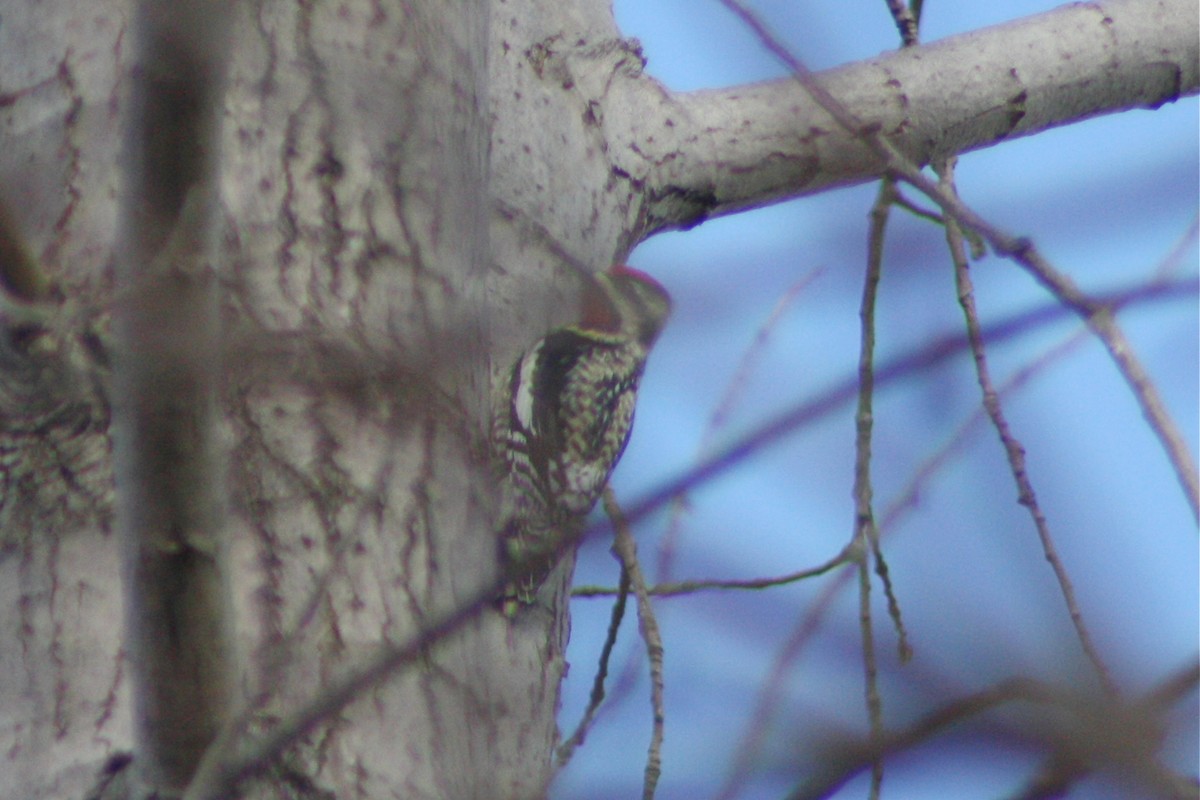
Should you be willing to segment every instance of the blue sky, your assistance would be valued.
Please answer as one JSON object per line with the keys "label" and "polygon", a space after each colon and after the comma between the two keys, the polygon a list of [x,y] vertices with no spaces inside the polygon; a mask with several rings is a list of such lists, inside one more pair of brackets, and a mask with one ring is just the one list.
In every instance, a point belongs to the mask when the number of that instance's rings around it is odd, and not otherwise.
{"label": "blue sky", "polygon": [[[614,481],[620,495],[630,501],[693,464],[710,416],[756,332],[791,285],[812,275],[769,334],[732,416],[712,441],[723,443],[852,374],[857,356],[857,314],[873,185],[782,204],[650,239],[630,259],[670,288],[678,309],[648,367],[632,443]],[[1196,527],[1161,450],[1103,348],[1088,338],[1007,401],[1010,423],[1026,447],[1030,473],[1098,647],[1123,690],[1136,694],[1195,656],[1200,625]],[[1064,605],[990,428],[983,425],[924,487],[918,505],[884,542],[917,657],[900,667],[877,585],[873,593],[886,721],[900,726],[942,699],[1018,674],[1084,688],[1090,679]],[[1193,97],[1160,109],[1105,117],[966,155],[958,167],[960,193],[995,224],[1033,238],[1058,267],[1092,292],[1144,280],[1180,243],[1198,213],[1197,101]],[[673,570],[677,577],[750,578],[808,568],[838,552],[851,530],[852,408],[846,405],[691,494]],[[712,797],[724,779],[768,670],[796,624],[831,578],[762,593],[716,594],[657,602],[667,650],[666,742],[659,800]],[[822,740],[865,730],[855,592],[841,593],[808,650],[786,671],[774,725],[742,799],[778,798],[802,776]],[[641,39],[651,73],[677,91],[779,77],[781,69],[715,0],[618,0],[615,11],[624,33]],[[881,390],[876,409],[874,478],[879,511],[980,404],[970,360],[963,358]],[[962,324],[940,230],[897,213],[890,230],[878,315],[880,357],[897,354]],[[630,623],[617,647],[616,671],[632,662],[633,688],[609,708],[552,793],[559,800],[638,797],[651,720],[645,662]],[[1013,792],[1039,761],[1015,742],[992,748],[949,736],[888,769],[885,798],[989,798]],[[896,34],[881,0],[804,3],[776,1],[757,4],[761,14],[810,66],[819,70],[894,48]],[[1195,453],[1198,433],[1198,313],[1194,298],[1129,310],[1120,321]],[[573,604],[574,623],[560,727],[569,733],[585,705],[608,616],[607,603],[581,599]],[[983,321],[1047,302],[1044,292],[1014,264],[987,257],[972,268]],[[1050,9],[1054,2],[926,3],[925,41]],[[1000,382],[1077,330],[1067,319],[991,351],[992,374]],[[1197,772],[1196,697],[1189,697],[1163,753],[1175,767]],[[575,582],[613,584],[617,571],[604,541],[583,548]],[[651,566],[666,526],[662,514],[638,527],[639,547]],[[1197,244],[1186,239],[1175,267],[1183,277],[1197,274]],[[1072,798],[1116,798],[1112,787],[1095,780],[1078,785]],[[862,782],[838,796],[865,797]]]}

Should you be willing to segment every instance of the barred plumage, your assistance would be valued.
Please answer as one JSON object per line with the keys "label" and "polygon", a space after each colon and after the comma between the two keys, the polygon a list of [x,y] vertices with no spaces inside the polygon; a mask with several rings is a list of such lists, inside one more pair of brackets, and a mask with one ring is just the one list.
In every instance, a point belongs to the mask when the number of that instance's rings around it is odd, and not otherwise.
{"label": "barred plumage", "polygon": [[519,564],[526,577],[505,594],[506,609],[511,612],[522,603],[531,603],[542,581],[557,562],[563,541],[595,505],[627,443],[632,427],[637,389],[649,350],[669,315],[670,301],[664,288],[646,274],[622,265],[598,275],[584,294],[582,321],[548,333],[511,367],[498,389],[492,437],[507,483],[501,539],[501,560],[507,565]]}

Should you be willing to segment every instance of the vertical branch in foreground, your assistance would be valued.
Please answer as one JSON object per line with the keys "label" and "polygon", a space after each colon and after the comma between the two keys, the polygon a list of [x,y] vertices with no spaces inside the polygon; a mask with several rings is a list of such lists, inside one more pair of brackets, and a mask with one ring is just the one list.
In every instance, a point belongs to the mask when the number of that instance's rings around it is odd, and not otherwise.
{"label": "vertical branch in foreground", "polygon": [[643,783],[643,800],[653,800],[661,771],[661,756],[665,718],[663,666],[664,648],[660,629],[649,596],[645,579],[637,555],[636,546],[627,520],[619,506],[611,487],[606,487],[603,494],[604,509],[613,524],[615,541],[613,549],[619,559],[636,596],[640,629],[645,643],[650,669],[652,717],[652,730]]}
{"label": "vertical branch in foreground", "polygon": [[[870,605],[869,559],[878,536],[873,512],[871,474],[871,448],[873,427],[875,322],[875,310],[882,267],[884,239],[894,185],[888,178],[881,185],[877,201],[872,209],[868,259],[860,309],[860,353],[858,371],[858,402],[855,417],[856,429],[854,483],[855,522],[852,541],[859,550],[858,566],[859,576],[860,619],[865,685],[865,697],[870,727],[870,739],[873,745],[882,733],[882,702],[878,689],[877,661]],[[879,797],[883,774],[882,761],[878,759],[872,764],[869,798]]]}
{"label": "vertical branch in foreground", "polygon": [[140,791],[170,798],[184,790],[202,754],[228,714],[234,683],[232,626],[225,565],[223,471],[216,444],[216,386],[219,346],[217,284],[214,269],[220,108],[231,4],[201,0],[142,0],[136,10],[136,61],[131,74],[124,160],[125,179],[117,261],[118,304],[115,309],[114,430],[118,531],[122,550],[127,654],[132,666],[135,738],[134,779]]}

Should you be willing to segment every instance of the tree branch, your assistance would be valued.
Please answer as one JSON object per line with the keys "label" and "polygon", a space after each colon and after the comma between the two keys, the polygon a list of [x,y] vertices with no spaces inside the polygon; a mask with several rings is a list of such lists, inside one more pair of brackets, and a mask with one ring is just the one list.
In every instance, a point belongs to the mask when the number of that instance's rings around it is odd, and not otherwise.
{"label": "tree branch", "polygon": [[[983,405],[1001,441],[1018,493],[1019,502],[1029,513],[1043,550],[1045,558],[1052,568],[1081,646],[1106,691],[1115,696],[1118,689],[1085,622],[1072,582],[1055,544],[1046,515],[1038,500],[1025,458],[1026,448],[1012,430],[992,378],[979,318],[964,240],[960,227],[954,219],[947,219],[945,227],[947,242],[954,265],[958,299],[963,312]],[[957,194],[954,178],[955,159],[948,159],[943,164],[935,166],[947,193]]]}
{"label": "tree branch", "polygon": [[[1075,5],[815,74],[816,81],[870,129],[884,133],[912,162],[921,163],[1096,116],[1136,107],[1154,108],[1200,91],[1200,26],[1190,0],[1114,0]],[[663,229],[691,227],[710,217],[879,177],[884,165],[855,131],[846,131],[791,78],[756,85],[682,94],[646,90],[644,79],[615,83],[612,90],[629,94],[611,105],[608,120],[615,169],[644,184],[644,236]]]}
{"label": "tree branch", "polygon": [[132,78],[130,120],[125,147],[126,183],[117,273],[124,296],[113,314],[116,334],[114,442],[118,493],[117,521],[124,563],[126,645],[133,672],[136,780],[145,785],[138,792],[167,797],[180,793],[228,713],[234,685],[234,648],[224,540],[224,474],[217,455],[216,390],[219,343],[216,282],[211,260],[215,247],[217,158],[224,65],[228,58],[228,6],[200,1],[145,0],[137,9],[137,65]]}
{"label": "tree branch", "polygon": [[649,596],[631,532],[611,488],[606,488],[603,497],[604,508],[615,529],[614,552],[619,559],[636,597],[640,630],[645,643],[649,665],[651,687],[652,725],[651,739],[644,773],[643,800],[653,800],[661,771],[662,747],[665,717],[663,665],[664,649],[661,633]]}
{"label": "tree branch", "polygon": [[[815,800],[829,796],[880,757],[887,757],[916,748],[960,723],[989,714],[994,709],[1016,703],[1062,711],[1056,722],[1047,722],[1034,738],[1037,743],[1056,752],[1073,777],[1094,769],[1112,769],[1117,776],[1157,796],[1173,798],[1194,797],[1195,783],[1168,772],[1157,763],[1156,750],[1162,745],[1157,732],[1159,718],[1183,696],[1194,690],[1200,675],[1194,661],[1179,669],[1141,698],[1131,703],[1120,703],[1110,695],[1092,696],[1027,678],[1015,677],[943,704],[903,728],[886,733],[878,742],[845,746],[827,754],[818,769],[788,795],[789,800]],[[984,720],[984,730],[1001,728],[1002,723]]]}

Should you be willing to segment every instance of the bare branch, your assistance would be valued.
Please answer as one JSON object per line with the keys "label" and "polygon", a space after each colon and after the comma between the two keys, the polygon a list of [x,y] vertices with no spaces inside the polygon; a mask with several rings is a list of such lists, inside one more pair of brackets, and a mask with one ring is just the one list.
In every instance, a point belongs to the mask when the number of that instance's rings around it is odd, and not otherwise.
{"label": "bare branch", "polygon": [[616,532],[614,549],[621,561],[623,571],[627,573],[637,599],[640,628],[646,647],[650,667],[651,689],[651,700],[653,719],[651,742],[648,751],[642,800],[653,800],[661,768],[661,751],[663,739],[665,714],[663,693],[664,689],[663,666],[664,648],[661,634],[637,556],[636,546],[628,525],[617,503],[611,488],[606,488],[603,498],[605,510],[612,521]]}
{"label": "bare branch", "polygon": [[577,748],[584,743],[587,734],[605,697],[605,683],[611,656],[625,612],[630,585],[629,572],[622,565],[618,588],[601,654],[588,705],[576,729],[556,751],[559,768],[567,764]]}
{"label": "bare branch", "polygon": [[887,734],[876,745],[866,744],[844,747],[822,759],[820,770],[788,795],[789,800],[812,800],[828,797],[877,758],[912,749],[955,725],[983,715],[998,707],[1018,702],[1065,711],[1062,721],[1046,732],[1039,744],[1053,748],[1062,762],[1082,771],[1115,766],[1123,776],[1167,798],[1195,797],[1194,783],[1185,795],[1177,791],[1187,783],[1157,766],[1154,751],[1160,745],[1153,732],[1156,718],[1167,709],[1158,699],[1169,696],[1174,702],[1185,692],[1194,691],[1199,674],[1191,663],[1150,692],[1141,701],[1130,704],[1115,702],[1111,695],[1098,697],[1024,678],[1011,679],[947,703],[905,727]]}
{"label": "bare branch", "polygon": [[[962,307],[983,403],[1004,448],[1018,492],[1019,503],[1027,509],[1032,519],[1046,558],[1054,572],[1081,645],[1106,690],[1115,696],[1117,688],[1094,643],[1083,618],[1071,580],[1058,554],[1046,517],[1039,504],[1025,461],[1025,449],[1009,427],[999,396],[992,381],[986,357],[985,343],[981,333],[967,257],[957,222],[947,218],[945,229],[947,242],[954,265],[959,302]],[[939,169],[943,188],[948,193],[954,193],[953,173],[954,159],[948,159]]]}
{"label": "bare branch", "polygon": [[[860,348],[857,374],[858,396],[855,417],[855,456],[852,494],[855,506],[852,539],[858,543],[860,550],[857,566],[859,581],[859,617],[862,661],[864,674],[864,696],[871,738],[873,742],[882,734],[883,722],[882,698],[878,686],[878,668],[870,600],[869,552],[879,554],[878,535],[874,517],[871,475],[871,449],[874,424],[875,313],[882,271],[886,227],[890,212],[892,179],[884,178],[871,214],[867,261],[860,304]],[[877,800],[883,780],[883,765],[881,759],[872,763],[868,798]]]}
{"label": "bare branch", "polygon": [[[667,597],[689,595],[708,590],[759,590],[788,584],[821,575],[856,558],[858,550],[857,543],[851,543],[837,555],[818,566],[778,576],[743,580],[725,580],[717,579],[689,580],[659,584],[646,588],[649,596]],[[582,586],[573,588],[572,597],[586,598],[619,596],[621,588],[590,586]]]}
{"label": "bare branch", "polygon": [[216,382],[219,366],[219,336],[214,258],[220,112],[228,44],[228,5],[197,1],[144,0],[137,9],[138,67],[133,72],[131,124],[126,143],[126,183],[117,270],[124,295],[113,316],[119,346],[113,375],[117,398],[114,439],[118,495],[118,522],[124,562],[127,649],[133,671],[136,743],[134,767],[146,790],[167,794],[183,791],[203,753],[229,713],[236,671],[226,565],[224,475],[216,443]]}
{"label": "bare branch", "polygon": [[[921,164],[1098,115],[1139,107],[1156,107],[1200,90],[1200,25],[1191,0],[1164,0],[1151,5],[1137,0],[1068,4],[1046,13],[903,50],[806,77],[805,81],[841,103],[855,122],[849,125],[824,102],[790,80],[683,94],[648,92],[634,84],[620,121],[609,111],[617,169],[644,183],[648,208],[644,236],[664,228],[688,228],[708,218],[880,177],[889,163],[862,133],[865,129],[885,135],[910,163]],[[793,72],[796,60],[771,42],[765,28],[734,11]]]}

